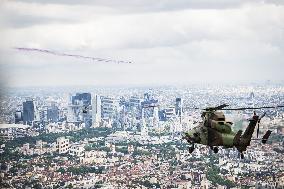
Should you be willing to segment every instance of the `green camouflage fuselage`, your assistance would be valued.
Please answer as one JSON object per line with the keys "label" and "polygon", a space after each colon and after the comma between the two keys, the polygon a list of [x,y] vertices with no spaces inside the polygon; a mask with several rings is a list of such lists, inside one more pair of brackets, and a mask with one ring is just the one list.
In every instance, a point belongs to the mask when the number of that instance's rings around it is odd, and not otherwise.
{"label": "green camouflage fuselage", "polygon": [[222,146],[226,148],[230,148],[235,147],[241,152],[245,151],[250,144],[251,139],[256,125],[259,117],[255,115],[250,121],[248,126],[245,131],[243,135],[241,129],[236,133],[232,131],[231,127],[233,123],[225,120],[225,115],[221,112],[213,111],[215,112],[204,112],[202,115],[203,121],[200,125],[189,131],[185,133],[185,138],[188,142],[192,144],[196,143],[206,145],[211,147],[216,146]]}
{"label": "green camouflage fuselage", "polygon": [[222,125],[216,124],[215,127],[207,127],[202,124],[188,132],[185,133],[185,135],[190,137],[192,140],[192,142],[206,145],[211,146],[223,146],[228,148],[234,146],[234,139],[236,135],[231,129],[231,125],[227,123],[225,123]]}

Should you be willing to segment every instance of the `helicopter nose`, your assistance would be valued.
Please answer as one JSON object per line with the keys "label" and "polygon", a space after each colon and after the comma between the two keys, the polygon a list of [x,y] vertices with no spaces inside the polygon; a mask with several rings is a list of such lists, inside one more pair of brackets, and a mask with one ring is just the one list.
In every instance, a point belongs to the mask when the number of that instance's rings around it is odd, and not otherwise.
{"label": "helicopter nose", "polygon": [[188,143],[193,143],[195,141],[194,138],[187,133],[186,134],[186,135],[181,138],[187,140]]}

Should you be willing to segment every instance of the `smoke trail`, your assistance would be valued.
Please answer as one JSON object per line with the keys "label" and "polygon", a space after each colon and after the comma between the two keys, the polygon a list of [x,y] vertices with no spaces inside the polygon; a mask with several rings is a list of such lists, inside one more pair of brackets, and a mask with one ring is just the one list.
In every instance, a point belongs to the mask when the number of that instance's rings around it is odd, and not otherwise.
{"label": "smoke trail", "polygon": [[69,54],[58,52],[53,51],[44,49],[33,48],[15,47],[14,49],[21,51],[32,52],[38,52],[43,53],[50,54],[58,56],[64,56],[77,58],[82,59],[86,59],[99,62],[105,62],[120,63],[133,63],[130,61],[124,61],[120,60],[106,59],[94,57],[78,55]]}

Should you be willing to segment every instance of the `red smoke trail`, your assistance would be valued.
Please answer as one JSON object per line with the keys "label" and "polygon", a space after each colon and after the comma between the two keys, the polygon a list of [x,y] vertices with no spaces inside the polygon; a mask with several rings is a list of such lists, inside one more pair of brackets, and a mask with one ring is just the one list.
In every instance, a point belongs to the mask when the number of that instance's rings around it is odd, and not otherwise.
{"label": "red smoke trail", "polygon": [[34,48],[28,48],[18,47],[13,48],[20,51],[33,52],[31,51],[43,53],[50,54],[58,56],[65,56],[72,57],[76,58],[87,59],[100,62],[105,62],[122,63],[133,63],[129,61],[114,60],[110,59],[108,59],[98,58],[94,57],[78,55],[69,54],[58,52],[53,51],[49,50]]}

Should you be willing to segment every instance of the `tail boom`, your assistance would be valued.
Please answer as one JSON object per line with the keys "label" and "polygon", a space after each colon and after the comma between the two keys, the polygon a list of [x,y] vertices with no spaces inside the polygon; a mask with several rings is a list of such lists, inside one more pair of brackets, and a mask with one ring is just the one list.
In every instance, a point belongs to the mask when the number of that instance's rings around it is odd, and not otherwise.
{"label": "tail boom", "polygon": [[259,116],[254,115],[252,119],[250,121],[248,126],[242,136],[240,130],[236,135],[234,140],[234,144],[238,150],[238,151],[242,152],[245,151],[250,144],[251,139],[257,123],[259,118]]}

